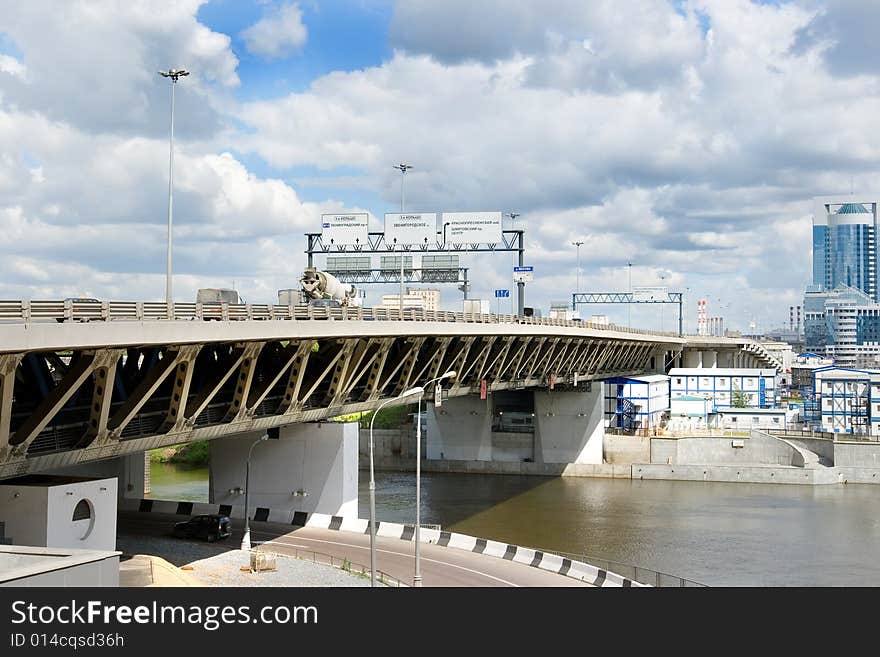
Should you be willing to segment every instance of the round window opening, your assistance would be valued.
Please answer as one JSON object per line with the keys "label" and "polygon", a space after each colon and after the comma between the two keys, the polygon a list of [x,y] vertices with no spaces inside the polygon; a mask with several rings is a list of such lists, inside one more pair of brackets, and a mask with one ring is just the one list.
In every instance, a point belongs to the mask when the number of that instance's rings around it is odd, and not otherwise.
{"label": "round window opening", "polygon": [[76,505],[74,509],[72,519],[74,530],[79,540],[85,540],[90,534],[94,525],[94,511],[92,503],[86,499],[81,499]]}

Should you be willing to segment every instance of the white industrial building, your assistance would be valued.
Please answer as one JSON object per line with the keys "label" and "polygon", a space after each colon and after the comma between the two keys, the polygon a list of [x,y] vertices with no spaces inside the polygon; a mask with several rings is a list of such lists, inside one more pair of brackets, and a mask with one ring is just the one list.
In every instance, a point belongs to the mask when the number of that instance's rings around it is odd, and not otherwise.
{"label": "white industrial building", "polygon": [[821,430],[836,433],[867,434],[880,435],[880,371],[860,370],[837,367],[828,367],[815,370],[815,400],[819,408],[820,426]]}
{"label": "white industrial building", "polygon": [[710,426],[713,419],[714,408],[711,400],[708,396],[686,395],[672,395],[670,402],[670,412],[668,428],[675,431],[703,428]]}
{"label": "white industrial building", "polygon": [[671,368],[670,373],[670,395],[673,402],[677,397],[690,396],[706,397],[715,408],[728,407],[733,406],[736,397],[741,391],[744,404],[749,407],[771,408],[776,406],[776,369],[740,368]]}
{"label": "white industrial building", "polygon": [[650,429],[659,427],[670,407],[670,397],[669,376],[658,374],[615,378],[604,381],[605,427],[627,430]]}

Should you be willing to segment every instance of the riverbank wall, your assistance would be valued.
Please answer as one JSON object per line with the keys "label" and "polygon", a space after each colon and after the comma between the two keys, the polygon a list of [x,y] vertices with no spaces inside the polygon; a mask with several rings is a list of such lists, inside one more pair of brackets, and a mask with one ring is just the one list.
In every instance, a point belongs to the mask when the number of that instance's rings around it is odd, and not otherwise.
{"label": "riverbank wall", "polygon": [[[821,485],[843,483],[865,483],[880,484],[880,443],[841,441],[803,437],[776,437],[760,431],[754,431],[747,437],[698,437],[664,438],[606,435],[603,441],[604,462],[600,464],[537,463],[532,461],[426,460],[426,435],[422,433],[422,472],[584,477],[632,479]],[[374,468],[380,471],[414,472],[415,468],[415,432],[411,429],[374,431]],[[362,430],[360,436],[360,468],[369,468],[369,431]]]}

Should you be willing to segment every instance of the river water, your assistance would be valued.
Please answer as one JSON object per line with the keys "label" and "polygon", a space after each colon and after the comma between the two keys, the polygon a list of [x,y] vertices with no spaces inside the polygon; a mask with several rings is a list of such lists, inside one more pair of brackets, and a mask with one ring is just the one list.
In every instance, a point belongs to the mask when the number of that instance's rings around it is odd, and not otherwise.
{"label": "river water", "polygon": [[[637,565],[711,585],[748,586],[816,585],[823,586],[880,586],[880,486],[850,485],[811,486],[654,481],[427,473],[422,476],[422,523],[441,525],[443,529],[531,547],[575,553]],[[415,477],[413,473],[376,473],[377,516],[381,521],[414,522]],[[171,499],[207,500],[207,468],[179,470],[179,466],[153,463],[153,497]],[[369,517],[368,472],[360,472],[359,516]]]}

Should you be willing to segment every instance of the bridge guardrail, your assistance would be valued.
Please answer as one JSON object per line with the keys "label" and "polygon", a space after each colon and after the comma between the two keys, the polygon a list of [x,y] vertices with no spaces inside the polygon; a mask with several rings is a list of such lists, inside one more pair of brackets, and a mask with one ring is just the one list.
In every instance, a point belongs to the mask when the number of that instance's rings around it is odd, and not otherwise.
{"label": "bridge guardrail", "polygon": [[653,331],[607,324],[549,318],[522,317],[508,314],[477,314],[460,312],[406,309],[401,313],[400,309],[381,308],[312,306],[307,304],[292,305],[207,303],[180,302],[169,305],[162,302],[128,301],[106,301],[0,300],[0,321],[29,323],[36,320],[65,322],[171,320],[178,321],[208,321],[213,320],[234,321],[275,320],[360,320],[452,322],[477,323],[503,323],[584,328],[635,334],[679,338],[677,333]]}

